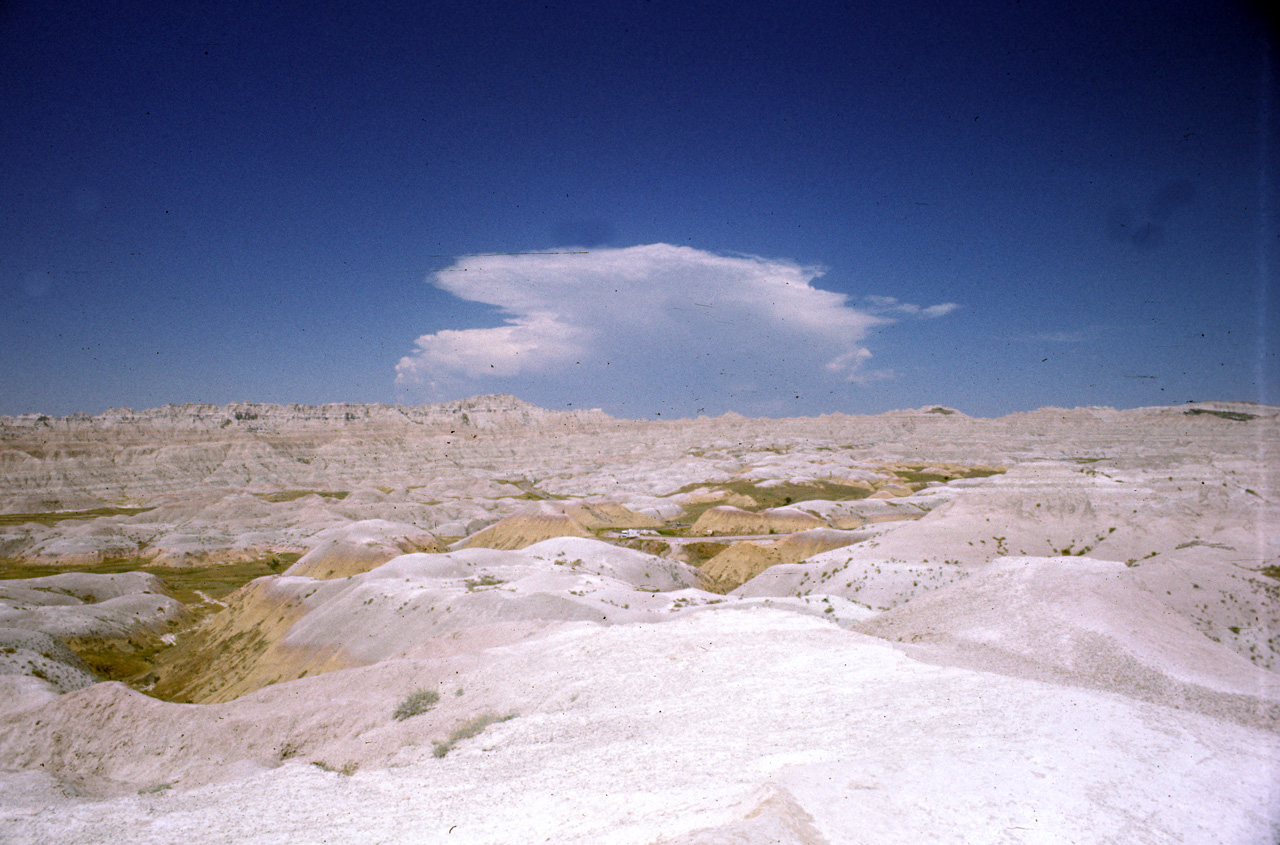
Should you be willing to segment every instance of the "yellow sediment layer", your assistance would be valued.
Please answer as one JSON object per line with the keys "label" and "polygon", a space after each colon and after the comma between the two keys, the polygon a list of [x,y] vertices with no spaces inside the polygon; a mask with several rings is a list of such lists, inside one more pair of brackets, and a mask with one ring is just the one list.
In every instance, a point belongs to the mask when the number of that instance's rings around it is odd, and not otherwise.
{"label": "yellow sediment layer", "polygon": [[810,514],[795,509],[784,508],[755,512],[746,511],[730,506],[718,506],[709,509],[701,515],[690,530],[690,534],[698,536],[719,535],[787,533],[828,526],[826,522]]}
{"label": "yellow sediment layer", "polygon": [[589,537],[594,536],[574,519],[566,514],[544,512],[517,514],[502,520],[473,535],[462,544],[463,548],[488,548],[504,550],[517,550],[547,539],[566,536],[579,537]]}
{"label": "yellow sediment layer", "polygon": [[229,597],[225,608],[207,619],[174,648],[160,655],[155,670],[158,680],[151,693],[159,698],[196,703],[223,702],[276,682],[346,667],[346,663],[335,654],[285,647],[280,642],[293,624],[305,613],[304,596],[279,588],[278,578],[262,578],[250,583]]}
{"label": "yellow sediment layer", "polygon": [[727,592],[750,580],[774,565],[799,562],[819,553],[843,547],[859,540],[858,536],[819,529],[794,533],[779,541],[768,544],[746,541],[736,543],[703,564],[701,570],[712,581],[712,589],[717,592]]}
{"label": "yellow sediment layer", "polygon": [[336,543],[330,547],[313,550],[288,569],[285,574],[303,576],[321,580],[343,578],[367,572],[400,555],[417,552],[440,553],[447,551],[447,547],[431,534],[425,534],[414,537],[403,537],[381,542]]}

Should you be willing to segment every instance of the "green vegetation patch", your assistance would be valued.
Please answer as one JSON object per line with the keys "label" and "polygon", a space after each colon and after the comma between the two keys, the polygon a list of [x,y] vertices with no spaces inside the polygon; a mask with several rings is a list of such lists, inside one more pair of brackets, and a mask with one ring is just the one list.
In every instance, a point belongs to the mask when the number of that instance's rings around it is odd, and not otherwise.
{"label": "green vegetation patch", "polygon": [[954,477],[946,474],[934,473],[917,470],[895,470],[893,474],[902,481],[909,484],[923,484],[929,482],[940,482],[944,483],[951,478]]}
{"label": "green vegetation patch", "polygon": [[440,696],[435,690],[417,689],[402,700],[392,715],[396,721],[402,721],[426,712],[438,702]]}
{"label": "green vegetation patch", "polygon": [[266,558],[245,562],[212,564],[184,567],[156,566],[141,558],[124,558],[112,559],[96,564],[62,565],[36,565],[10,559],[0,559],[0,580],[36,578],[71,572],[98,574],[111,574],[140,571],[156,575],[163,581],[170,596],[187,605],[200,605],[208,598],[220,599],[256,578],[281,573],[302,556],[298,553],[280,553]]}
{"label": "green vegetation patch", "polygon": [[924,464],[914,468],[892,470],[893,474],[905,483],[912,484],[921,484],[935,481],[944,483],[959,478],[983,478],[1001,474],[1003,470],[987,468],[968,468],[959,472],[949,473],[928,472],[929,464]]}
{"label": "green vegetation patch", "polygon": [[[834,481],[816,481],[802,484],[786,483],[768,486],[762,486],[750,480],[737,480],[728,482],[687,484],[672,495],[702,490],[747,497],[754,501],[758,509],[767,509],[787,506],[797,502],[812,500],[844,501],[868,497],[872,491],[860,485],[855,486]],[[722,500],[687,504],[679,521],[693,523],[704,512],[710,508],[724,503]]]}
{"label": "green vegetation patch", "polygon": [[[155,670],[163,654],[181,643],[182,634],[193,630],[206,617],[222,608],[216,603],[256,578],[276,574],[291,566],[301,555],[294,553],[283,553],[253,561],[177,568],[147,565],[147,561],[136,558],[115,559],[94,565],[60,566],[41,566],[0,558],[0,580],[36,578],[70,572],[102,574],[142,571],[159,576],[168,595],[185,604],[188,611],[163,629],[139,632],[127,638],[70,638],[65,642],[99,677],[124,683],[136,690],[172,701],[162,689],[152,689],[157,681]],[[166,642],[164,636],[178,634],[178,642]]]}
{"label": "green vegetation patch", "polygon": [[693,542],[682,545],[685,553],[685,561],[693,566],[698,567],[728,548],[730,544],[713,542]]}
{"label": "green vegetation patch", "polygon": [[489,587],[495,587],[506,582],[496,577],[486,573],[475,578],[467,579],[464,582],[467,592],[472,592]]}
{"label": "green vegetation patch", "polygon": [[[725,482],[687,484],[670,494],[677,495],[698,491],[729,494],[748,498],[756,504],[744,510],[761,510],[783,507],[799,502],[814,500],[833,501],[847,501],[865,498],[875,492],[866,485],[832,480],[817,480],[805,483],[786,483],[764,486],[749,480],[736,480]],[[945,474],[926,471],[934,465],[930,463],[897,464],[899,469],[888,471],[904,483],[944,482],[958,478],[983,478],[1004,473],[1000,468],[976,467],[963,469]],[[683,524],[693,524],[707,509],[727,503],[722,500],[686,504],[677,524],[668,523],[668,527],[657,532],[669,536],[684,535]]]}
{"label": "green vegetation patch", "polygon": [[346,499],[350,491],[291,490],[253,494],[264,501],[271,503],[280,503],[291,502],[309,495],[315,495],[336,500]]}
{"label": "green vegetation patch", "polygon": [[159,655],[172,646],[161,637],[165,633],[172,633],[179,625],[191,621],[189,616],[186,620],[177,620],[164,631],[150,631],[137,633],[127,638],[68,638],[64,642],[89,668],[94,674],[103,679],[122,682],[138,691],[147,692],[156,681],[155,668]]}
{"label": "green vegetation patch", "polygon": [[489,712],[480,715],[466,722],[452,730],[445,741],[434,741],[433,755],[438,758],[444,757],[457,742],[477,736],[493,724],[508,721],[516,717],[517,713],[512,713],[502,716]]}
{"label": "green vegetation patch", "polygon": [[229,563],[190,567],[144,567],[143,570],[161,577],[173,597],[185,604],[198,604],[204,601],[204,596],[220,600],[256,578],[278,574],[286,570],[301,557],[301,553],[280,553],[267,558],[238,563]]}
{"label": "green vegetation patch", "polygon": [[1246,422],[1257,418],[1257,415],[1240,412],[1226,411],[1206,409],[1189,409],[1184,412],[1185,415],[1190,416],[1206,415],[1228,420]]}
{"label": "green vegetation patch", "polygon": [[49,525],[68,520],[91,520],[99,517],[120,516],[131,516],[153,510],[153,507],[103,507],[88,510],[11,514],[0,514],[0,526],[9,526],[33,523]]}

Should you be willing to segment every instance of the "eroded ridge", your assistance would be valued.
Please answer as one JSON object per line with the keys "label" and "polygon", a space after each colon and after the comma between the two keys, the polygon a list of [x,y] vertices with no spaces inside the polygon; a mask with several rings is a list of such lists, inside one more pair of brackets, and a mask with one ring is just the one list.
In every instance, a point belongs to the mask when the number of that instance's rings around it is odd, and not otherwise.
{"label": "eroded ridge", "polygon": [[[756,421],[734,416],[653,424],[543,411],[506,396],[424,408],[193,406],[58,420],[0,419],[0,575],[0,837],[89,841],[294,837],[316,825],[352,839],[466,834],[473,841],[853,841],[915,841],[943,830],[987,840],[1017,829],[1082,843],[1123,840],[1137,817],[1155,840],[1271,841],[1280,830],[1275,794],[1280,724],[1277,409],[1228,402],[1130,411],[1049,409],[988,421],[938,407],[876,416]],[[370,827],[369,806],[396,806]]]}

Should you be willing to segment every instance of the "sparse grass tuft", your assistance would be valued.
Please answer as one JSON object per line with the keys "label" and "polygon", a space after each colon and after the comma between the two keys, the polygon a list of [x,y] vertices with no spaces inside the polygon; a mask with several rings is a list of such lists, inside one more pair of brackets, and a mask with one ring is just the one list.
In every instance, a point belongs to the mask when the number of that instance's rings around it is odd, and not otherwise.
{"label": "sparse grass tuft", "polygon": [[394,719],[400,721],[426,712],[439,701],[439,694],[433,690],[418,689],[401,701],[393,714]]}
{"label": "sparse grass tuft", "polygon": [[501,585],[504,581],[486,573],[481,575],[476,578],[468,579],[464,582],[467,591],[472,592],[485,587],[491,587]]}
{"label": "sparse grass tuft", "polygon": [[508,721],[514,718],[518,714],[514,713],[501,716],[491,712],[487,712],[473,718],[453,729],[449,734],[446,741],[433,741],[433,756],[443,759],[457,742],[477,736],[492,724]]}

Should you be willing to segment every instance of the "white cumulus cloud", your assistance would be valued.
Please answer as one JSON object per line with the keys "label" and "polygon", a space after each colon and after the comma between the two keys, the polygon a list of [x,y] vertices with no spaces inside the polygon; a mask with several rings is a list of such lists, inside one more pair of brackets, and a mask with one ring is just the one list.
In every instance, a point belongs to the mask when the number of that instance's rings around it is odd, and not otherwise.
{"label": "white cumulus cloud", "polygon": [[657,244],[590,251],[464,257],[427,280],[461,299],[498,307],[504,324],[491,328],[447,329],[423,335],[396,367],[398,386],[459,394],[513,388],[502,381],[516,379],[520,395],[550,404],[592,404],[631,415],[646,415],[643,405],[674,407],[677,412],[718,411],[753,404],[729,399],[738,396],[768,402],[787,394],[876,380],[862,368],[872,354],[861,343],[872,329],[905,317],[926,318],[942,316],[957,308],[952,302],[923,308],[886,297],[868,297],[863,307],[853,307],[846,295],[813,287],[823,268],[751,256],[725,256],[688,247]]}
{"label": "white cumulus cloud", "polygon": [[513,376],[525,372],[539,372],[564,363],[585,352],[576,340],[586,334],[576,327],[560,320],[553,314],[534,313],[511,318],[505,325],[492,328],[442,331],[418,338],[414,355],[403,358],[397,368],[398,378],[402,382],[425,375],[432,380],[458,376],[474,379],[490,376]]}
{"label": "white cumulus cloud", "polygon": [[958,304],[949,302],[926,307],[901,302],[894,297],[875,295],[865,297],[865,308],[871,313],[882,315],[890,315],[926,318],[932,318],[944,316],[960,308]]}

